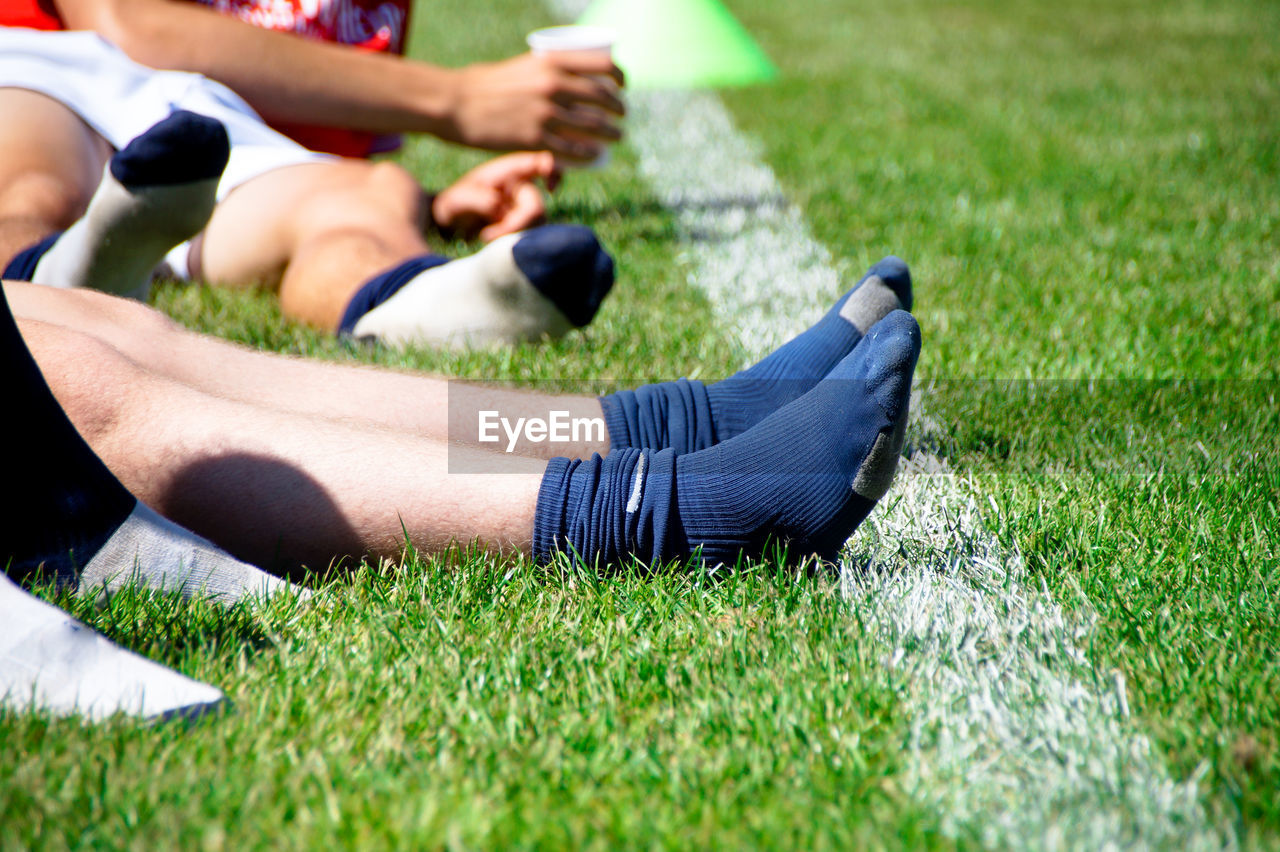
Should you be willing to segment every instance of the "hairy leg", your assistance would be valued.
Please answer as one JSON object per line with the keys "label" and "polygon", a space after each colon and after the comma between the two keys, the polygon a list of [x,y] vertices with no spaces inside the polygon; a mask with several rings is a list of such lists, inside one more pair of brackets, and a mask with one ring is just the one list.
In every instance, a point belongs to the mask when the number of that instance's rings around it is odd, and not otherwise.
{"label": "hairy leg", "polygon": [[20,252],[49,235],[70,226],[83,213],[100,180],[104,166],[112,153],[111,146],[70,110],[53,99],[25,89],[0,88],[0,270]]}
{"label": "hairy leg", "polygon": [[21,331],[57,398],[83,436],[127,487],[166,516],[185,525],[240,556],[259,563],[304,564],[319,568],[343,556],[396,556],[403,550],[405,531],[414,547],[435,552],[455,542],[478,542],[497,552],[530,551],[535,501],[545,463],[537,460],[502,458],[495,461],[503,473],[450,474],[450,461],[469,470],[493,468],[494,455],[367,424],[321,419],[212,395],[152,371],[100,340],[60,326],[21,319]]}
{"label": "hairy leg", "polygon": [[[5,282],[4,291],[17,318],[62,326],[101,341],[151,373],[191,387],[203,393],[291,413],[390,429],[429,439],[479,445],[476,424],[481,410],[498,410],[508,417],[546,417],[550,410],[564,411],[574,418],[603,418],[599,401],[593,397],[545,394],[477,385],[430,376],[260,352],[184,329],[150,307],[90,290],[63,291],[19,282]],[[561,443],[519,441],[515,453],[539,458],[590,456],[592,452],[608,453],[608,435],[602,440]]]}

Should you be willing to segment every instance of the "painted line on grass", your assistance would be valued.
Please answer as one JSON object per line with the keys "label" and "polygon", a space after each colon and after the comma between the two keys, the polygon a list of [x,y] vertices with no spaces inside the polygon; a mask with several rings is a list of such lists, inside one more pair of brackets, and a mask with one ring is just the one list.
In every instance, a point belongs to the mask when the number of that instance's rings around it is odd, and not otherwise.
{"label": "painted line on grass", "polygon": [[[957,476],[939,459],[922,450],[938,427],[921,415],[919,393],[908,439],[915,449],[886,500],[854,538],[842,569],[842,589],[871,637],[882,644],[894,679],[910,697],[911,735],[907,783],[915,796],[942,815],[944,828],[955,837],[977,832],[987,845],[1101,848],[1113,845],[1173,843],[1183,847],[1221,848],[1223,842],[1209,831],[1194,779],[1181,784],[1170,779],[1148,738],[1129,731],[1124,683],[1094,670],[1083,652],[1092,619],[1068,616],[1046,588],[1029,587],[1020,555],[1005,551],[983,526],[982,513],[999,509],[972,481]],[[716,97],[702,92],[630,95],[629,141],[639,151],[641,172],[661,201],[674,212],[692,266],[691,283],[706,291],[721,323],[754,361],[812,323],[862,270],[837,271],[828,251],[814,240],[799,210],[788,202],[774,175]]]}
{"label": "painted line on grass", "polygon": [[[1194,779],[1172,781],[1147,737],[1130,731],[1124,681],[1094,670],[1084,652],[1092,618],[1067,615],[1046,588],[1029,588],[1021,556],[1003,549],[982,523],[982,512],[999,508],[971,480],[957,476],[941,460],[923,451],[938,428],[921,415],[918,394],[908,440],[916,449],[900,471],[889,496],[857,533],[842,567],[842,589],[869,636],[883,646],[888,674],[909,700],[908,787],[913,795],[941,815],[944,830],[954,837],[978,835],[986,845],[1101,849],[1140,844],[1220,849],[1224,842],[1209,829]],[[800,211],[790,203],[753,143],[740,133],[718,97],[704,93],[629,93],[628,141],[639,153],[641,172],[661,202],[673,212],[686,247],[692,283],[707,294],[721,323],[752,360],[768,352],[819,317],[860,270],[839,270],[827,250],[813,239]],[[585,5],[577,0],[552,0],[553,10],[566,20],[576,17]]]}

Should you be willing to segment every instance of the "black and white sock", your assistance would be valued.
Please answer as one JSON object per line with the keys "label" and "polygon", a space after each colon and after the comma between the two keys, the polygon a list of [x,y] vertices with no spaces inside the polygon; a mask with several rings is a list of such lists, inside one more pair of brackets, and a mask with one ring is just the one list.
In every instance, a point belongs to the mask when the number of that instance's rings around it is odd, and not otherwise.
{"label": "black and white sock", "polygon": [[470,257],[452,260],[433,255],[412,259],[368,281],[349,303],[338,332],[394,345],[489,346],[557,338],[590,322],[614,282],[613,262],[590,229],[580,226],[548,225],[500,238]]}
{"label": "black and white sock", "polygon": [[60,287],[87,287],[136,298],[146,298],[152,273],[170,249],[202,231],[216,203],[216,190],[229,155],[229,142],[224,126],[214,118],[179,110],[147,130],[111,158],[84,215],[66,231],[51,236],[21,252],[5,269],[3,277]]}

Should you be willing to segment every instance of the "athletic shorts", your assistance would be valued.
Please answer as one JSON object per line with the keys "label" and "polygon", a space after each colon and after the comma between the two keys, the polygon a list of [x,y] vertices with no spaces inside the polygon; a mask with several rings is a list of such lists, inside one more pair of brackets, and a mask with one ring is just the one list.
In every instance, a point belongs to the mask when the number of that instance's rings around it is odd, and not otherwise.
{"label": "athletic shorts", "polygon": [[[330,155],[310,151],[269,127],[247,103],[227,87],[196,73],[156,70],[139,64],[95,33],[83,31],[51,32],[0,26],[0,88],[21,88],[38,92],[64,104],[117,150],[176,110],[188,110],[220,120],[226,128],[231,142],[230,158],[217,190],[218,201],[251,178],[284,166],[336,159]],[[172,252],[168,260],[175,273],[186,278],[186,244]]]}

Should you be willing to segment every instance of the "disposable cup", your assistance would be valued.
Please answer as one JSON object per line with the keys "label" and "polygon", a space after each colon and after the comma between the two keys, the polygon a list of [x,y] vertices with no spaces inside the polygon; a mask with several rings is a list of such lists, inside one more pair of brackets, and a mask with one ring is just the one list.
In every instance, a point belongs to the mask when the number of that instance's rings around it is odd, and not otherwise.
{"label": "disposable cup", "polygon": [[[616,31],[606,27],[579,25],[564,25],[538,29],[528,34],[527,43],[533,53],[539,55],[551,55],[567,53],[589,53],[610,56],[617,36]],[[580,168],[602,168],[609,163],[610,150],[606,146],[595,159],[587,163],[563,162],[562,165]],[[612,78],[605,78],[611,86]],[[594,109],[594,107],[578,107],[582,109]]]}

